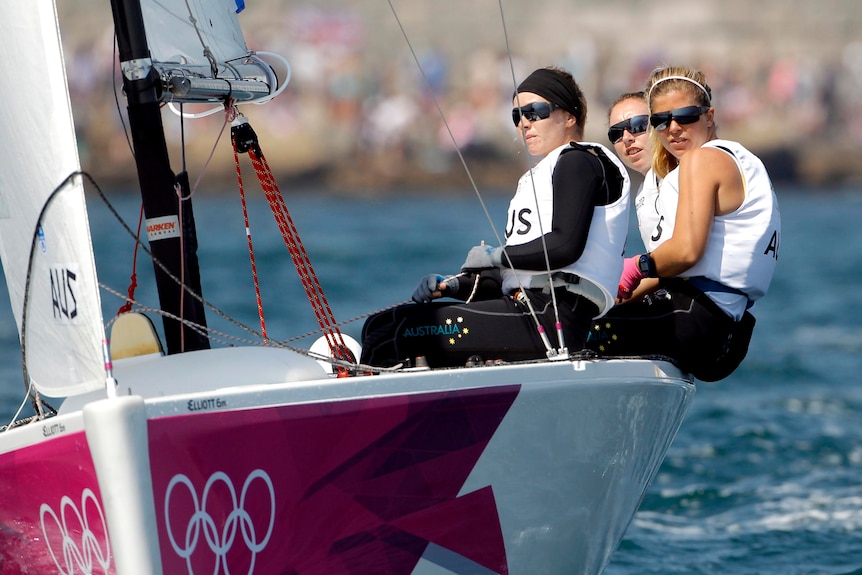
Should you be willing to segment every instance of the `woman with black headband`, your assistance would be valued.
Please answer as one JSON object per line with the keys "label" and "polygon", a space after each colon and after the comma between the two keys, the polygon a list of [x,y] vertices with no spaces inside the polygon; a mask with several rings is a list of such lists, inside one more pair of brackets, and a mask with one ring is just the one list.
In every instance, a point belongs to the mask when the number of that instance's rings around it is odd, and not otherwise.
{"label": "woman with black headband", "polygon": [[[456,366],[481,362],[531,360],[558,353],[563,349],[581,351],[593,319],[604,314],[613,304],[622,267],[622,255],[628,226],[629,178],[624,166],[606,147],[582,142],[587,112],[586,99],[570,73],[555,67],[535,70],[518,87],[513,97],[512,119],[529,153],[539,161],[522,176],[510,204],[505,229],[505,247],[479,245],[470,250],[459,274],[448,276],[433,273],[423,278],[413,294],[414,304],[400,306],[371,317],[363,327],[361,363],[378,366],[409,365],[418,357],[424,357],[430,367]],[[462,302],[432,302],[440,297],[456,298]]]}
{"label": "woman with black headband", "polygon": [[[750,307],[767,292],[778,258],[780,239],[780,215],[772,183],[761,160],[737,142],[717,139],[711,92],[702,73],[683,67],[668,67],[656,69],[649,78],[646,91],[650,114],[650,137],[653,149],[652,168],[661,179],[657,203],[659,219],[645,241],[648,252],[626,259],[619,284],[618,298],[634,302],[617,306],[596,324],[588,344],[591,349],[607,355],[665,355],[677,360],[681,367],[703,381],[716,381],[732,373],[744,359],[755,322]],[[646,277],[659,287],[641,299],[635,292]]]}

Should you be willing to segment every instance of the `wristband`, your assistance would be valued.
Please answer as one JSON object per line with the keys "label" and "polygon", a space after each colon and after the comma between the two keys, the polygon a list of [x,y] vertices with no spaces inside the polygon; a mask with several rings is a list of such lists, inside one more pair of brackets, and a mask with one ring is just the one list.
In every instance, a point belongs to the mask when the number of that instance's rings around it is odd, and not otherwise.
{"label": "wristband", "polygon": [[652,258],[649,253],[639,255],[638,262],[638,268],[644,277],[651,278],[656,278],[658,277],[654,260]]}

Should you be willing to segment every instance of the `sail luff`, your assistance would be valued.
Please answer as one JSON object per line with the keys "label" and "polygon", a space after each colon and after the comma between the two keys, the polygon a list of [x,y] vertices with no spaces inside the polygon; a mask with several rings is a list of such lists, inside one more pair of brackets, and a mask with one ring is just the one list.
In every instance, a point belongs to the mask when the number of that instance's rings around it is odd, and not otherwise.
{"label": "sail luff", "polygon": [[[24,359],[31,381],[42,394],[52,397],[72,395],[104,387],[106,377],[102,355],[104,333],[98,287],[81,176],[73,177],[65,189],[55,195],[41,222],[37,220],[50,195],[72,174],[81,171],[56,12],[53,2],[1,2],[0,7],[0,47],[4,56],[4,70],[0,78],[0,134],[0,247],[0,251],[13,311],[25,351]],[[35,246],[32,269],[28,267],[35,235]],[[29,280],[25,324],[24,301]]]}

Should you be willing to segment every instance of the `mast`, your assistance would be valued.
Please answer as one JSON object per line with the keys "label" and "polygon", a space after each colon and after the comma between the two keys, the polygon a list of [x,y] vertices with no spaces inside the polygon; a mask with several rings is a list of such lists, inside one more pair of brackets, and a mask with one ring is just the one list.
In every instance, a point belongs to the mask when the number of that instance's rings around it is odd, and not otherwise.
{"label": "mast", "polygon": [[[165,139],[160,107],[161,85],[157,72],[153,67],[139,0],[111,0],[131,133],[139,182],[147,223],[148,237],[153,256],[164,265],[174,277],[180,278],[196,293],[201,294],[196,235],[194,226],[191,198],[182,201],[182,206],[175,190],[178,180],[171,168]],[[154,262],[155,277],[161,309],[168,313],[199,325],[207,325],[203,305],[184,290]],[[168,354],[210,348],[208,339],[177,320],[162,316]],[[187,178],[183,177],[184,195],[188,193]],[[182,207],[182,226],[179,220]],[[180,229],[184,236],[181,243]]]}

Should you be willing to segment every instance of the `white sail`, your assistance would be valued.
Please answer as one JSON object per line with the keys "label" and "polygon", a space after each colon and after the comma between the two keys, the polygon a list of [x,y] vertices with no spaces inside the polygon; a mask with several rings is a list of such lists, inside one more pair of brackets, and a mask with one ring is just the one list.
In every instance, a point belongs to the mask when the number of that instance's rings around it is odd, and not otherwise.
{"label": "white sail", "polygon": [[[32,382],[42,394],[53,397],[73,395],[104,387],[106,375],[101,353],[104,330],[83,187],[79,176],[54,198],[37,233],[37,219],[51,193],[80,166],[54,2],[36,1],[0,2],[0,42],[4,62],[0,83],[0,253],[15,318],[26,354],[25,361]],[[22,326],[29,259],[33,237],[37,234],[26,314],[26,326]]]}
{"label": "white sail", "polygon": [[142,0],[141,6],[152,57],[157,62],[180,62],[186,64],[211,65],[204,53],[205,46],[219,64],[245,56],[248,52],[237,17],[237,0],[194,0],[167,2],[155,0]]}
{"label": "white sail", "polygon": [[243,0],[187,0],[168,3],[158,0],[141,0],[141,8],[153,65],[163,82],[162,100],[173,102],[222,102],[228,97],[238,103],[253,101],[260,103],[268,101],[285,87],[290,77],[289,65],[282,57],[267,53],[268,58],[261,57],[247,48],[237,15]]}

